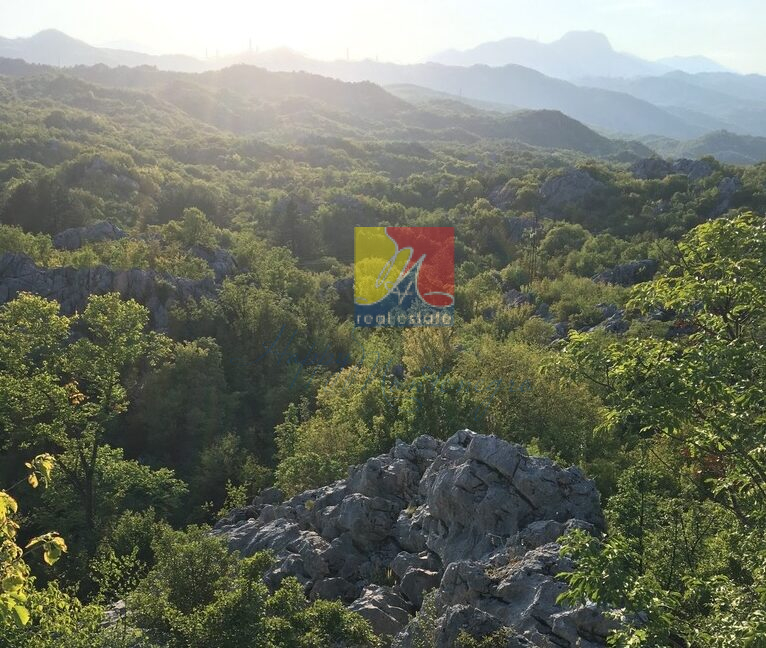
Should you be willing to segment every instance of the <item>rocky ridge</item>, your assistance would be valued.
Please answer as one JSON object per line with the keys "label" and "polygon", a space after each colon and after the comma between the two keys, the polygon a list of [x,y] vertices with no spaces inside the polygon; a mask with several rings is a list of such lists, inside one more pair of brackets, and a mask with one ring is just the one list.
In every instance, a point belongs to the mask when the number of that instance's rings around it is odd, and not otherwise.
{"label": "rocky ridge", "polygon": [[[261,494],[250,507],[236,510],[217,524],[213,532],[227,539],[230,549],[244,556],[270,549],[278,559],[265,578],[273,586],[289,575],[299,579],[310,598],[340,599],[371,622],[378,633],[391,636],[398,648],[415,648],[424,622],[435,633],[437,647],[453,646],[461,629],[479,637],[504,627],[510,630],[509,646],[574,647],[591,648],[604,645],[611,622],[593,607],[565,608],[555,602],[567,585],[555,575],[572,567],[570,560],[560,557],[556,539],[573,527],[597,533],[604,525],[597,489],[576,467],[561,468],[548,459],[529,456],[523,447],[463,429],[444,442],[424,435],[409,443],[398,441],[391,451],[350,469],[349,478],[318,489],[309,490],[284,501],[274,488]],[[416,616],[428,591],[434,590],[432,619]]]}
{"label": "rocky ridge", "polygon": [[[90,268],[58,267],[50,268],[38,267],[30,257],[22,253],[10,252],[0,255],[0,305],[15,298],[21,292],[28,292],[59,301],[63,314],[70,315],[84,309],[91,294],[119,293],[124,299],[134,299],[149,309],[151,326],[164,331],[169,326],[169,311],[173,304],[191,299],[198,300],[204,297],[213,298],[217,291],[217,285],[237,270],[236,262],[230,251],[220,248],[212,249],[195,244],[187,252],[206,262],[213,272],[215,279],[194,280],[154,271],[140,269],[116,270],[103,265]],[[101,221],[86,226],[64,230],[53,237],[53,247],[63,250],[76,250],[87,244],[121,240],[129,236],[126,232],[108,221]]]}
{"label": "rocky ridge", "polygon": [[190,299],[213,298],[217,292],[213,279],[193,280],[148,270],[135,269],[125,270],[115,270],[103,265],[90,268],[61,267],[49,268],[38,267],[32,259],[25,254],[9,252],[0,256],[0,305],[12,300],[21,292],[27,292],[60,302],[62,313],[68,315],[83,311],[91,294],[119,293],[124,299],[134,299],[149,309],[151,324],[155,329],[166,329],[169,324],[169,311],[173,304]]}

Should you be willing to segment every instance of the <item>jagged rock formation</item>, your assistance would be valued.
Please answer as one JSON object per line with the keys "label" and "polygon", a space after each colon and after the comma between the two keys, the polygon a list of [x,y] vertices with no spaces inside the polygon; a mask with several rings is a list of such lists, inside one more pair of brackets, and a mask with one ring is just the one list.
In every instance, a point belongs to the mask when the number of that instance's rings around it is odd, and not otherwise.
{"label": "jagged rock formation", "polygon": [[624,286],[631,286],[651,279],[657,271],[659,266],[658,261],[651,259],[643,259],[622,264],[601,272],[592,277],[593,281],[603,283],[609,283]]}
{"label": "jagged rock formation", "polygon": [[670,162],[658,157],[652,157],[639,160],[631,165],[630,171],[634,177],[641,179],[661,179],[672,173],[673,168]]}
{"label": "jagged rock formation", "polygon": [[277,504],[278,494],[270,490],[246,509],[237,511],[217,524],[213,532],[227,538],[230,548],[246,556],[269,549],[278,557],[275,567],[265,576],[272,586],[291,575],[303,583],[309,596],[340,599],[369,620],[378,633],[395,636],[398,647],[411,648],[421,620],[415,616],[427,591],[435,589],[435,617],[426,622],[436,628],[437,646],[452,646],[461,628],[478,635],[505,626],[511,629],[519,646],[602,646],[610,626],[606,618],[592,608],[563,609],[554,602],[566,585],[554,576],[572,565],[559,556],[556,539],[572,527],[595,531],[604,528],[599,496],[594,484],[575,467],[562,469],[548,459],[530,457],[522,447],[463,429],[444,442],[424,435],[410,443],[398,442],[390,452],[351,469],[348,479],[305,492]]}
{"label": "jagged rock formation", "polygon": [[233,256],[229,251],[222,248],[217,248],[213,249],[199,245],[194,245],[189,249],[189,253],[205,261],[214,272],[216,282],[221,282],[225,278],[235,273],[238,267],[236,261]]}
{"label": "jagged rock formation", "polygon": [[64,250],[73,250],[78,249],[88,243],[118,240],[127,237],[127,233],[113,224],[107,221],[101,221],[87,226],[67,229],[53,236],[53,243],[54,247]]}
{"label": "jagged rock formation", "polygon": [[736,177],[726,177],[721,180],[717,186],[718,196],[716,203],[709,212],[708,215],[711,218],[716,218],[726,213],[733,205],[735,194],[743,187],[740,179]]}
{"label": "jagged rock formation", "polygon": [[547,208],[557,209],[569,205],[582,206],[587,199],[606,186],[601,182],[595,179],[586,171],[579,169],[571,169],[563,173],[550,177],[542,184],[539,191]]}
{"label": "jagged rock formation", "polygon": [[84,310],[90,295],[116,292],[126,299],[133,299],[149,308],[152,326],[158,329],[166,329],[169,322],[169,310],[173,303],[215,296],[216,286],[212,279],[191,280],[149,270],[114,270],[104,266],[89,268],[60,267],[56,268],[39,268],[30,257],[20,253],[7,253],[0,256],[0,305],[13,299],[21,292],[30,292],[59,302],[63,313],[69,315]]}
{"label": "jagged rock formation", "polygon": [[501,210],[507,210],[511,208],[516,198],[516,191],[510,180],[503,185],[499,185],[492,189],[488,195],[488,199],[491,204]]}
{"label": "jagged rock formation", "polygon": [[631,165],[629,169],[633,176],[640,179],[662,179],[671,174],[675,173],[688,176],[690,180],[695,181],[711,175],[714,171],[713,165],[704,160],[693,160],[685,158],[681,158],[671,162],[659,157],[652,157],[638,160]]}
{"label": "jagged rock formation", "polygon": [[674,161],[672,167],[673,172],[686,175],[688,176],[690,180],[695,181],[710,176],[715,171],[711,163],[705,160],[693,160],[685,158],[681,158]]}

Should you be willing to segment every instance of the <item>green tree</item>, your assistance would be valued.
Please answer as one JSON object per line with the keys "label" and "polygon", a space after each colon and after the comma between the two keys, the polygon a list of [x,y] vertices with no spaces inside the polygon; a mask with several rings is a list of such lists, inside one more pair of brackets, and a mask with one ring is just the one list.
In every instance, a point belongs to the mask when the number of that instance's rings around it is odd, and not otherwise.
{"label": "green tree", "polygon": [[[563,361],[571,361],[571,371],[599,389],[609,409],[604,425],[615,431],[627,448],[639,449],[676,482],[675,491],[681,495],[674,502],[648,480],[623,480],[613,505],[612,534],[604,544],[580,538],[568,543],[568,552],[584,558],[570,578],[573,598],[599,600],[634,614],[648,614],[648,625],[627,623],[626,629],[615,635],[615,641],[631,641],[630,645],[656,645],[659,640],[674,645],[730,646],[757,645],[766,630],[763,559],[766,554],[763,537],[766,514],[766,396],[763,387],[766,370],[766,283],[763,261],[766,257],[766,225],[762,217],[746,213],[729,219],[720,219],[698,226],[679,243],[677,260],[664,276],[636,288],[629,306],[645,313],[657,308],[676,313],[676,324],[687,332],[663,338],[648,336],[606,344],[589,335],[571,335]],[[668,561],[656,558],[669,528],[676,528],[675,542],[693,543],[696,551],[686,549],[670,578]],[[628,502],[642,502],[638,524],[628,509]],[[612,573],[620,585],[600,581],[597,574]],[[667,504],[644,505],[659,493]],[[664,514],[665,524],[656,523]]]}
{"label": "green tree", "polygon": [[[145,333],[148,311],[134,301],[124,302],[115,294],[91,297],[84,312],[71,318],[58,315],[58,304],[30,295],[22,295],[0,308],[0,340],[7,351],[0,360],[0,419],[7,436],[3,441],[25,447],[41,447],[55,452],[64,479],[75,493],[83,515],[84,528],[92,543],[95,539],[100,479],[100,457],[108,435],[116,433],[118,420],[127,408],[131,389],[140,384],[142,369],[152,364],[165,345],[162,337]],[[78,339],[71,340],[69,335],[76,330]]]}

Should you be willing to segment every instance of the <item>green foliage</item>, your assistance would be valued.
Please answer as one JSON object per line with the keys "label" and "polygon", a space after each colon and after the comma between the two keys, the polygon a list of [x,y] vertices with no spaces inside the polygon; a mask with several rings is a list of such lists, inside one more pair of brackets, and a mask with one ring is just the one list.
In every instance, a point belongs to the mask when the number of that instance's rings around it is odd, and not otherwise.
{"label": "green foliage", "polygon": [[[20,526],[14,519],[18,512],[18,502],[5,490],[0,490],[0,631],[11,626],[22,627],[30,622],[30,608],[29,597],[34,591],[30,569],[25,559],[25,554],[38,550],[46,564],[53,565],[67,549],[65,541],[54,531],[31,539],[23,548],[17,544],[17,536]],[[37,488],[40,478],[46,487],[55,463],[53,457],[47,454],[38,456],[25,464],[29,472],[26,480],[32,488]]]}
{"label": "green foliage", "polygon": [[[578,464],[597,480],[607,505],[610,533],[583,563],[622,575],[620,594],[603,592],[597,577],[574,584],[583,593],[631,610],[625,642],[710,646],[757,645],[763,633],[763,397],[764,359],[763,220],[749,213],[709,222],[723,208],[766,209],[766,164],[738,168],[708,159],[711,175],[696,179],[677,173],[655,181],[635,178],[622,164],[590,159],[572,151],[524,147],[501,138],[518,133],[518,119],[478,113],[450,115],[403,108],[375,88],[354,88],[241,67],[217,74],[183,77],[146,68],[131,71],[90,68],[50,71],[25,66],[0,79],[0,251],[26,254],[40,267],[140,269],[203,281],[211,297],[170,303],[170,337],[147,333],[147,310],[112,294],[96,297],[77,315],[41,298],[23,294],[0,307],[0,465],[9,482],[27,479],[20,469],[28,456],[55,454],[60,472],[44,494],[18,493],[29,536],[55,527],[66,537],[70,553],[38,578],[55,578],[52,585],[28,590],[41,603],[10,645],[150,646],[155,632],[187,646],[273,640],[276,645],[332,645],[336,637],[368,636],[356,617],[323,602],[308,605],[294,582],[273,595],[201,539],[172,541],[205,579],[222,576],[202,568],[202,548],[208,548],[231,577],[188,606],[162,582],[176,571],[179,591],[188,575],[181,565],[159,565],[151,544],[175,528],[241,505],[274,481],[289,493],[344,477],[348,467],[420,433],[445,437],[466,426],[527,445],[561,461]],[[450,329],[356,331],[349,317],[354,304],[339,280],[352,276],[353,227],[389,225],[456,227],[456,325]],[[151,628],[96,629],[100,611],[73,598],[109,603],[139,581]],[[539,190],[542,182],[577,167],[602,183],[594,195],[553,210]],[[632,291],[592,282],[592,275],[622,262],[656,258],[666,274]],[[53,249],[51,234],[106,218],[130,235],[66,250]],[[572,333],[566,342],[556,341],[554,322],[584,331],[602,320],[605,305],[626,306],[627,335]],[[567,145],[614,154],[614,143],[575,136]],[[237,263],[223,281],[206,260],[228,253]],[[524,292],[520,305],[508,305],[510,289]],[[37,481],[46,480],[45,466],[31,463]],[[739,188],[722,201],[722,180]],[[47,607],[61,606],[62,615],[45,615]],[[155,588],[161,603],[152,617]]]}
{"label": "green foliage", "polygon": [[214,224],[210,222],[202,211],[196,208],[185,208],[181,221],[172,221],[163,226],[163,231],[168,239],[177,241],[187,248],[198,246],[213,248],[217,247],[220,231]]}
{"label": "green foliage", "polygon": [[[764,606],[761,593],[764,513],[763,419],[766,408],[763,387],[766,287],[762,272],[766,249],[764,219],[747,214],[700,225],[679,243],[678,260],[661,278],[637,288],[629,305],[645,312],[657,307],[672,311],[691,330],[688,335],[659,338],[648,336],[605,344],[591,336],[571,335],[567,350],[575,373],[597,384],[609,409],[603,427],[615,430],[626,447],[641,449],[641,462],[621,476],[617,494],[609,501],[610,537],[603,543],[578,535],[567,540],[566,551],[578,558],[578,569],[567,577],[571,585],[568,600],[595,600],[628,613],[628,621],[612,640],[617,645],[682,645],[725,646],[756,645],[763,631]],[[646,622],[631,622],[641,614]]]}
{"label": "green foliage", "polygon": [[456,648],[505,648],[508,644],[512,637],[512,631],[508,629],[502,629],[483,637],[477,638],[473,637],[465,631],[461,631],[455,644]]}
{"label": "green foliage", "polygon": [[[149,636],[171,647],[206,648],[286,648],[296,646],[310,648],[332,645],[362,647],[378,646],[379,642],[366,622],[336,602],[322,601],[308,602],[299,583],[293,578],[285,579],[275,592],[271,594],[261,579],[273,560],[268,554],[260,553],[241,560],[227,550],[223,541],[198,528],[164,534],[155,544],[157,563],[130,597],[131,622],[143,629]],[[190,581],[199,585],[188,588]]]}

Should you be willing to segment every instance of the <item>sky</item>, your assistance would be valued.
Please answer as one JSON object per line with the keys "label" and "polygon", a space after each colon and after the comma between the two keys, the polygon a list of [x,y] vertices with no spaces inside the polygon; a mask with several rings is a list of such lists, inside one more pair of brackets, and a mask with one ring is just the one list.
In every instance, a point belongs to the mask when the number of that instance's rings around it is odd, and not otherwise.
{"label": "sky", "polygon": [[210,0],[206,2],[187,0],[35,0],[23,3],[18,0],[0,0],[0,35],[6,37],[29,36],[46,28],[54,28],[95,45],[120,47],[154,53],[185,53],[201,58],[242,52],[250,46],[264,50],[283,45],[317,58],[372,58],[403,63],[427,60],[430,54],[449,48],[465,49],[487,41],[516,36],[551,42],[571,30],[594,30],[606,34],[615,49],[653,60],[674,55],[705,55],[736,71],[766,73],[766,4],[761,0],[543,0],[526,1],[508,0]]}

